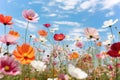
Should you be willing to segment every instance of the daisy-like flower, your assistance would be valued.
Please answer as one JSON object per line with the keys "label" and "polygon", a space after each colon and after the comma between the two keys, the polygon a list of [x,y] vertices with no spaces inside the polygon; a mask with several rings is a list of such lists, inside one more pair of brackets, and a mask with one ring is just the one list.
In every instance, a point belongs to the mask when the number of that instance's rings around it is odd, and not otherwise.
{"label": "daisy-like flower", "polygon": [[73,77],[77,79],[83,79],[87,78],[88,74],[87,76],[87,73],[86,73],[80,69],[75,67],[74,65],[70,64],[68,64],[68,73]]}
{"label": "daisy-like flower", "polygon": [[81,48],[85,45],[80,41],[76,41],[75,46],[79,48]]}
{"label": "daisy-like flower", "polygon": [[4,74],[5,75],[9,75],[14,76],[20,74],[20,70],[18,62],[12,57],[6,56],[2,57],[0,59],[0,73]]}
{"label": "daisy-like flower", "polygon": [[111,19],[107,21],[104,21],[104,25],[101,27],[105,28],[110,27],[119,21],[117,20],[119,19],[115,19],[114,21]]}
{"label": "daisy-like flower", "polygon": [[46,80],[58,80],[58,78],[49,78]]}
{"label": "daisy-like flower", "polygon": [[85,35],[88,39],[92,39],[93,38],[98,40],[99,38],[99,34],[97,30],[97,29],[89,27],[90,28],[85,28],[84,31]]}
{"label": "daisy-like flower", "polygon": [[34,10],[28,9],[30,10],[24,10],[22,13],[23,16],[27,21],[32,22],[36,22],[40,19],[39,18],[38,14],[33,11]]}
{"label": "daisy-like flower", "polygon": [[31,62],[32,67],[36,69],[37,71],[41,72],[45,71],[45,70],[47,66],[46,67],[45,62],[39,61],[38,61],[35,60]]}

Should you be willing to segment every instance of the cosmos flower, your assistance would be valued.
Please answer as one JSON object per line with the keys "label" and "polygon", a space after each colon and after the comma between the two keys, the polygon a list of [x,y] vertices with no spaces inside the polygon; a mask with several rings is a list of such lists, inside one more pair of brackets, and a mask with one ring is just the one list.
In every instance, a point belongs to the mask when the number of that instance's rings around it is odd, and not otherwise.
{"label": "cosmos flower", "polygon": [[59,34],[54,34],[54,40],[58,41],[62,41],[65,37],[65,35],[61,33]]}
{"label": "cosmos flower", "polygon": [[5,75],[9,75],[14,76],[20,74],[20,70],[18,62],[14,60],[16,59],[12,58],[14,57],[4,56],[0,58],[0,73],[4,74]]}
{"label": "cosmos flower", "polygon": [[39,30],[38,33],[40,36],[45,37],[49,34],[44,30]]}
{"label": "cosmos flower", "polygon": [[52,25],[48,23],[47,23],[46,24],[42,24],[47,28],[48,28]]}
{"label": "cosmos flower", "polygon": [[78,41],[76,41],[75,46],[79,48],[82,48],[84,45],[82,42]]}
{"label": "cosmos flower", "polygon": [[114,22],[111,18],[110,20],[104,22],[104,25],[102,26],[103,28],[110,27],[119,21],[117,20],[119,19],[114,20]]}
{"label": "cosmos flower", "polygon": [[10,16],[5,16],[2,14],[0,14],[0,23],[4,24],[5,25],[12,25],[13,23],[12,21],[11,23],[12,17]]}
{"label": "cosmos flower", "polygon": [[32,67],[36,69],[37,71],[41,72],[45,71],[45,70],[47,66],[46,67],[45,62],[39,61],[38,61],[35,60],[31,62]]}
{"label": "cosmos flower", "polygon": [[16,44],[18,42],[15,42],[19,39],[18,38],[12,35],[8,34],[0,36],[0,40],[1,42],[6,44],[9,45]]}
{"label": "cosmos flower", "polygon": [[18,60],[23,64],[28,64],[35,59],[35,51],[33,47],[26,43],[24,43],[20,46],[17,46],[17,49],[13,51],[13,53],[16,59]]}
{"label": "cosmos flower", "polygon": [[83,79],[87,78],[88,74],[87,76],[87,73],[86,73],[80,69],[75,67],[74,65],[70,64],[68,64],[68,73],[73,77],[77,79]]}
{"label": "cosmos flower", "polygon": [[84,30],[85,36],[89,39],[93,39],[91,38],[98,39],[99,39],[99,35],[98,31],[94,28],[92,28],[88,27],[90,28],[85,28]]}
{"label": "cosmos flower", "polygon": [[33,11],[34,10],[28,9],[30,10],[24,10],[22,13],[23,17],[28,21],[32,22],[36,22],[40,19],[39,18],[38,14]]}
{"label": "cosmos flower", "polygon": [[120,57],[120,42],[116,42],[118,43],[113,43],[110,48],[110,49],[107,53],[109,56],[114,57]]}

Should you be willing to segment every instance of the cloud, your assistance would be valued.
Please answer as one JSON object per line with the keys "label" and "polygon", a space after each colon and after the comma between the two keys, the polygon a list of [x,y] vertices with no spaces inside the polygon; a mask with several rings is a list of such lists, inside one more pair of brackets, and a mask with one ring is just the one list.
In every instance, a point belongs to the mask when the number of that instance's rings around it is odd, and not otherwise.
{"label": "cloud", "polygon": [[28,4],[31,4],[29,5],[34,4],[44,4],[44,2],[36,0],[34,1],[28,2]]}
{"label": "cloud", "polygon": [[[15,25],[21,28],[25,28],[24,29],[27,27],[27,22],[20,20],[16,19],[12,19],[15,21]],[[37,30],[36,26],[30,23],[29,22],[29,26],[28,30],[31,31],[36,31]]]}
{"label": "cloud", "polygon": [[116,6],[120,4],[120,0],[102,0],[101,4],[103,5],[102,10],[108,9],[112,9],[115,5]]}
{"label": "cloud", "polygon": [[66,21],[55,21],[52,23],[56,24],[61,25],[73,26],[76,27],[80,27],[80,23],[76,22]]}
{"label": "cloud", "polygon": [[113,11],[108,12],[105,16],[107,17],[112,16],[116,13]]}
{"label": "cloud", "polygon": [[109,29],[105,28],[107,29],[97,29],[98,32],[105,32]]}
{"label": "cloud", "polygon": [[46,16],[53,17],[57,16],[58,15],[54,13],[52,13]]}

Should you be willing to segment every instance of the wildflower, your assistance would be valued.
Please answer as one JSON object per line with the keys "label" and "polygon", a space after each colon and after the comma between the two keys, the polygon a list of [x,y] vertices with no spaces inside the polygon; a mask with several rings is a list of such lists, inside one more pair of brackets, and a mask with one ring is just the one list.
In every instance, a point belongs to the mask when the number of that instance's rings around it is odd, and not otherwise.
{"label": "wildflower", "polygon": [[83,79],[87,78],[88,74],[87,76],[87,73],[86,73],[80,69],[75,67],[74,65],[70,64],[68,64],[68,73],[73,77],[77,79]]}
{"label": "wildflower", "polygon": [[20,37],[20,34],[17,32],[13,30],[11,30],[10,29],[9,34],[17,38]]}
{"label": "wildflower", "polygon": [[20,74],[20,72],[19,65],[17,61],[15,61],[13,57],[5,56],[3,57],[1,57],[0,60],[0,72],[5,75],[9,75],[14,76]]}
{"label": "wildflower", "polygon": [[16,59],[18,60],[23,64],[28,64],[35,59],[35,51],[33,47],[28,44],[24,43],[20,46],[17,46],[17,47],[16,51],[15,49],[13,53]]}
{"label": "wildflower", "polygon": [[48,23],[47,23],[46,24],[42,24],[47,28],[48,28],[52,25]]}
{"label": "wildflower", "polygon": [[35,60],[31,62],[32,67],[36,69],[36,70],[41,72],[45,71],[45,70],[47,66],[46,67],[45,62],[39,61],[38,61]]}
{"label": "wildflower", "polygon": [[64,74],[59,74],[58,77],[59,80],[69,80],[69,76]]}
{"label": "wildflower", "polygon": [[102,42],[96,42],[96,46],[101,46],[102,44]]}
{"label": "wildflower", "polygon": [[46,80],[58,80],[58,78],[49,78]]}
{"label": "wildflower", "polygon": [[91,38],[98,40],[99,39],[99,35],[98,31],[94,28],[85,28],[84,31],[85,34],[88,39],[93,39]]}
{"label": "wildflower", "polygon": [[68,59],[77,59],[79,56],[80,55],[76,52],[74,52],[68,56],[71,57]]}
{"label": "wildflower", "polygon": [[12,25],[13,23],[12,21],[11,23],[12,17],[10,16],[5,16],[2,14],[0,14],[0,23],[4,24],[5,25]]}
{"label": "wildflower", "polygon": [[55,28],[51,28],[50,31],[52,33],[53,33],[58,30],[60,29],[57,27],[53,27]]}
{"label": "wildflower", "polygon": [[49,34],[44,30],[39,30],[38,33],[40,36],[45,37]]}
{"label": "wildflower", "polygon": [[98,53],[100,54],[96,54],[96,57],[99,59],[104,59],[105,58],[105,54],[103,53]]}
{"label": "wildflower", "polygon": [[0,36],[0,40],[1,42],[6,44],[9,45],[16,44],[18,42],[15,42],[19,39],[18,38],[13,36],[14,35],[7,34],[6,35]]}
{"label": "wildflower", "polygon": [[65,37],[65,35],[61,33],[62,34],[54,34],[54,40],[58,41],[62,41]]}
{"label": "wildflower", "polygon": [[83,47],[83,43],[79,41],[78,40],[75,44],[76,47],[81,48]]}
{"label": "wildflower", "polygon": [[104,25],[101,27],[105,28],[110,27],[116,23],[117,21],[118,23],[118,19],[114,20],[114,22],[111,18],[110,20],[104,22]]}
{"label": "wildflower", "polygon": [[34,10],[28,9],[30,10],[24,10],[22,13],[23,17],[28,21],[33,22],[37,22],[39,19],[38,14],[33,11]]}
{"label": "wildflower", "polygon": [[107,53],[109,56],[114,57],[120,57],[120,42],[116,42],[118,43],[113,43],[110,48],[110,49]]}

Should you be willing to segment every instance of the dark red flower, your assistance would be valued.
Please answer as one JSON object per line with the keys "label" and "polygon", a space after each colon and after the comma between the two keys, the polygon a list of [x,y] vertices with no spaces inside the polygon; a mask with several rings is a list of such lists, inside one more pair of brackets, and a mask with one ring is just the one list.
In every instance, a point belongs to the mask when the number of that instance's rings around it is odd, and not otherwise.
{"label": "dark red flower", "polygon": [[51,26],[51,24],[47,23],[45,24],[42,24],[47,28]]}
{"label": "dark red flower", "polygon": [[62,41],[65,37],[65,35],[61,33],[59,34],[54,34],[54,40],[58,41]]}
{"label": "dark red flower", "polygon": [[120,57],[120,42],[119,42],[112,44],[109,51],[106,53],[112,57]]}
{"label": "dark red flower", "polygon": [[10,16],[5,16],[2,14],[0,14],[0,23],[4,24],[5,25],[12,25],[13,23],[12,21],[11,23],[12,17]]}

